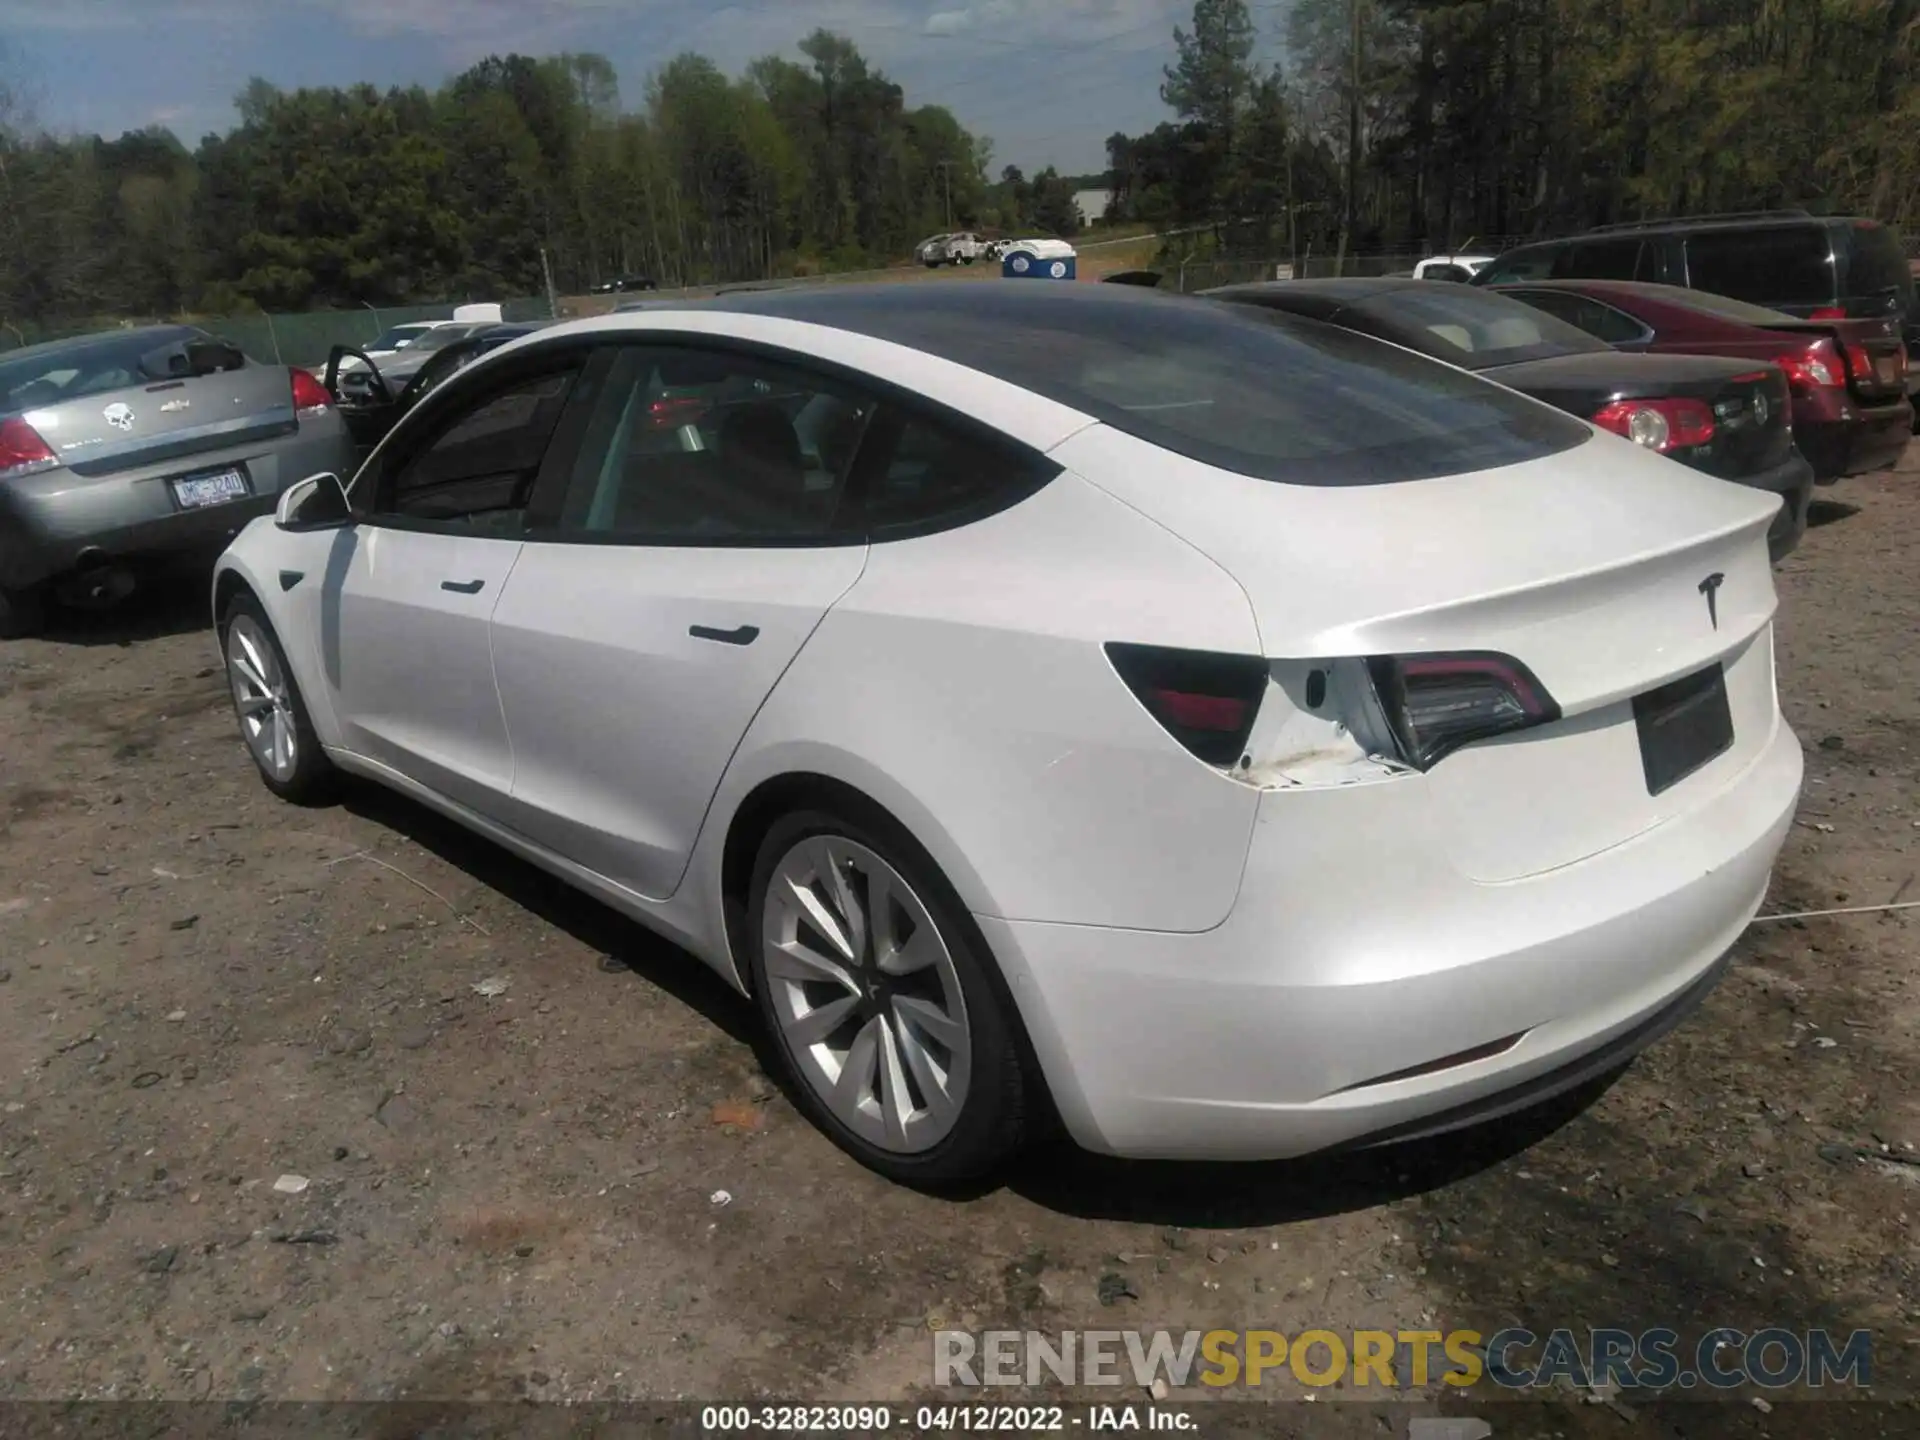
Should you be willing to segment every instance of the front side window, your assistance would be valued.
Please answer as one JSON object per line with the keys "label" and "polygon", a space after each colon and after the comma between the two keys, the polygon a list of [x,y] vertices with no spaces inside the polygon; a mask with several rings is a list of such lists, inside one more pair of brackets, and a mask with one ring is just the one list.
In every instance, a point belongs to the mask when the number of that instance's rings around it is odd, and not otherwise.
{"label": "front side window", "polygon": [[1804,224],[1747,229],[1719,229],[1688,235],[1685,244],[1689,283],[1694,288],[1764,305],[1819,306],[1835,303],[1836,281],[1826,232],[1820,226]]}
{"label": "front side window", "polygon": [[875,403],[829,379],[737,352],[635,344],[620,349],[590,414],[561,505],[558,527],[561,533],[656,543],[728,544],[824,540],[841,535],[848,476]]}
{"label": "front side window", "polygon": [[532,488],[578,372],[577,364],[521,378],[489,391],[441,423],[425,446],[396,458],[388,480],[380,486],[374,517],[436,523],[493,534],[517,534],[523,526]]}

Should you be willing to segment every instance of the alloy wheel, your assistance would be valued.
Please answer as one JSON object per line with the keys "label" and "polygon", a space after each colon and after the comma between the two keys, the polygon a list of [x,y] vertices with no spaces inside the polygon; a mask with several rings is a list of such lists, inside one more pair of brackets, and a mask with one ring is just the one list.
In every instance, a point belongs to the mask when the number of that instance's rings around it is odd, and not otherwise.
{"label": "alloy wheel", "polygon": [[897,1154],[930,1150],[951,1132],[967,1100],[972,1047],[961,981],[949,948],[925,904],[898,871],[872,849],[839,835],[811,835],[792,846],[774,868],[767,885],[760,941],[771,1001],[781,1037],[802,1080],[843,1125],[869,1143]]}
{"label": "alloy wheel", "polygon": [[227,640],[227,667],[244,738],[258,765],[274,779],[285,783],[293,776],[298,760],[298,741],[291,692],[274,646],[259,625],[249,615],[239,614],[229,624]]}

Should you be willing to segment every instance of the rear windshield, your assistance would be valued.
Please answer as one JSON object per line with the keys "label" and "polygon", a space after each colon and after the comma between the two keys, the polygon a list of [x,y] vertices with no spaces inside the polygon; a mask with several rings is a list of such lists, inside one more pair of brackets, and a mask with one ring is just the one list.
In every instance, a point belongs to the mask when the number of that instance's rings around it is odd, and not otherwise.
{"label": "rear windshield", "polygon": [[1586,427],[1518,394],[1353,333],[1244,305],[1159,295],[1139,288],[1011,284],[1002,286],[876,287],[862,296],[755,297],[755,305],[910,345],[1008,381],[1182,456],[1254,477],[1301,484],[1340,485],[1409,481],[1519,463],[1572,448],[1590,437]]}
{"label": "rear windshield", "polygon": [[1795,322],[1795,317],[1788,313],[1705,291],[1683,290],[1676,287],[1660,287],[1658,299],[1690,310],[1743,324],[1764,327],[1777,324]]}
{"label": "rear windshield", "polygon": [[432,327],[428,325],[408,324],[394,327],[378,336],[367,348],[371,350],[391,350],[408,346],[429,332]]}
{"label": "rear windshield", "polygon": [[0,412],[14,412],[48,407],[86,397],[172,378],[184,372],[186,342],[211,338],[196,329],[130,331],[124,336],[93,336],[38,346],[0,361]]}
{"label": "rear windshield", "polygon": [[1502,255],[1474,275],[1473,282],[1476,286],[1498,285],[1515,281],[1532,281],[1553,278],[1558,260],[1564,254],[1565,246],[1543,245],[1522,248]]}
{"label": "rear windshield", "polygon": [[1911,300],[1913,288],[1910,268],[1904,249],[1895,231],[1875,222],[1856,222],[1848,228],[1846,287],[1849,297],[1863,298],[1885,295],[1897,296],[1904,302]]}
{"label": "rear windshield", "polygon": [[1764,305],[1818,306],[1834,304],[1837,290],[1825,228],[1806,224],[1749,229],[1719,229],[1689,234],[1685,243],[1690,287]]}
{"label": "rear windshield", "polygon": [[1571,354],[1605,352],[1611,347],[1573,326],[1521,301],[1475,288],[1403,286],[1358,302],[1353,308],[1372,322],[1374,333],[1456,365],[1475,370]]}

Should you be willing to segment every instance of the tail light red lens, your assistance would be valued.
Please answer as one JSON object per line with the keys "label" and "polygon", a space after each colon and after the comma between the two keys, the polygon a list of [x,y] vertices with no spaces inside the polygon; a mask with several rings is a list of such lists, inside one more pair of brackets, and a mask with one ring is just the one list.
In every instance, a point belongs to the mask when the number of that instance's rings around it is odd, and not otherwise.
{"label": "tail light red lens", "polygon": [[310,418],[332,407],[332,397],[321,382],[308,371],[295,367],[289,367],[293,402],[296,411],[301,418]]}
{"label": "tail light red lens", "polygon": [[1377,657],[1367,661],[1374,688],[1405,763],[1423,772],[1453,750],[1472,742],[1552,722],[1561,716],[1557,703],[1522,663],[1508,656],[1479,652]]}
{"label": "tail light red lens", "polygon": [[1241,758],[1268,682],[1269,664],[1259,657],[1110,642],[1105,648],[1111,665],[1139,702],[1169,734],[1199,759],[1215,766],[1230,767]]}
{"label": "tail light red lens", "polygon": [[1591,417],[1594,424],[1660,453],[1696,447],[1713,440],[1716,429],[1713,413],[1704,401],[1686,397],[1618,401],[1605,407]]}
{"label": "tail light red lens", "polygon": [[1843,320],[1848,318],[1847,311],[1842,307],[1828,306],[1814,309],[1807,318],[1817,321],[1826,321]]}
{"label": "tail light red lens", "polygon": [[0,480],[36,473],[58,467],[59,461],[53,450],[31,424],[22,417],[11,417],[0,422]]}
{"label": "tail light red lens", "polygon": [[1834,340],[1823,338],[1814,342],[1801,352],[1783,357],[1777,362],[1787,376],[1790,385],[1805,388],[1845,388],[1846,373]]}

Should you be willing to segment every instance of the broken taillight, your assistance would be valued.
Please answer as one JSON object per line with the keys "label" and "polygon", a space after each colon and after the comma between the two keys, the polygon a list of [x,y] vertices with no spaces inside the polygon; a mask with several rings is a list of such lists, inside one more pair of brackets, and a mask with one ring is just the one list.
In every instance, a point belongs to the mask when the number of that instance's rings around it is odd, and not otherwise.
{"label": "broken taillight", "polygon": [[1141,704],[1167,732],[1196,757],[1212,765],[1232,766],[1241,758],[1269,678],[1268,661],[1259,657],[1111,642],[1104,648],[1114,669]]}
{"label": "broken taillight", "polygon": [[1453,750],[1475,741],[1552,722],[1561,716],[1558,705],[1524,664],[1508,656],[1479,652],[1374,657],[1367,664],[1385,718],[1405,764],[1424,771]]}

